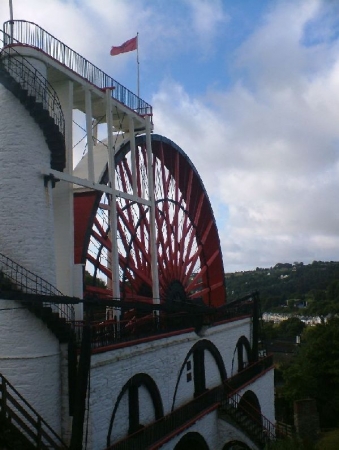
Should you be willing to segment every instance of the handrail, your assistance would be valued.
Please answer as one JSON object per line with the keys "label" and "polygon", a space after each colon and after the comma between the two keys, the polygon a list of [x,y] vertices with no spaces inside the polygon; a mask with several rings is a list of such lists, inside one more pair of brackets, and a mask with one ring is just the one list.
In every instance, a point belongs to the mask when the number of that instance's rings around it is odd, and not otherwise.
{"label": "handrail", "polygon": [[230,393],[227,399],[221,402],[221,408],[227,410],[227,406],[231,406],[233,409],[233,413],[228,412],[232,415],[239,417],[239,412],[242,417],[248,417],[251,423],[248,425],[249,431],[253,434],[259,435],[258,437],[262,443],[263,442],[276,439],[276,429],[275,425],[271,422],[256,408],[249,402],[236,392],[233,391],[226,381],[225,386],[230,388]]}
{"label": "handrail", "polygon": [[65,120],[61,105],[57,94],[53,87],[47,80],[28,60],[18,53],[12,45],[5,45],[12,38],[3,31],[3,40],[0,36],[0,43],[4,46],[0,51],[0,60],[3,65],[9,74],[20,84],[22,88],[28,91],[28,95],[31,95],[35,97],[37,102],[41,102],[44,109],[48,111],[50,116],[54,119],[55,124],[58,126],[60,132],[65,137]]}
{"label": "handrail", "polygon": [[10,38],[6,45],[12,43],[11,39],[15,39],[22,44],[38,48],[99,88],[112,88],[112,97],[128,107],[142,116],[147,115],[152,115],[152,106],[147,103],[101,70],[46,31],[34,23],[24,20],[6,21],[3,26],[5,31]]}
{"label": "handrail", "polygon": [[[151,312],[140,314],[136,312],[134,317],[126,320],[106,320],[99,322],[91,321],[91,342],[92,349],[98,349],[103,348],[129,341],[185,329],[193,328],[197,329],[203,325],[204,321],[217,326],[219,321],[224,321],[242,317],[249,314],[251,305],[239,306],[240,307],[226,308],[221,311],[208,313],[208,312],[191,309],[190,311],[172,312],[167,311],[163,314],[161,310],[156,316]],[[81,336],[81,329],[84,324],[80,321],[74,322],[74,329],[77,335]],[[155,305],[154,309],[157,309]]]}
{"label": "handrail", "polygon": [[1,395],[0,404],[0,412],[1,416],[9,420],[26,438],[40,449],[53,449],[58,450],[63,449],[67,449],[67,446],[57,434],[14,387],[10,383],[1,373],[0,375],[0,391]]}
{"label": "handrail", "polygon": [[0,252],[0,280],[1,278],[1,273],[12,282],[21,292],[46,296],[46,302],[44,301],[44,306],[50,306],[53,310],[57,310],[60,316],[65,318],[68,321],[74,321],[75,315],[74,308],[72,305],[64,304],[58,304],[54,302],[48,302],[48,296],[57,296],[62,297],[64,296],[60,291],[47,281],[33,273]]}
{"label": "handrail", "polygon": [[[157,443],[163,443],[165,437],[179,428],[193,421],[196,417],[209,411],[212,407],[216,408],[224,402],[228,402],[229,397],[234,395],[234,385],[238,390],[242,386],[239,382],[243,383],[244,379],[235,381],[232,376],[227,382],[210,389],[193,399],[189,402],[154,422],[112,444],[111,443],[111,437],[109,434],[106,450],[128,450],[132,448],[135,450],[142,450],[152,445],[152,449],[158,448]],[[263,371],[272,361],[272,357],[270,356],[249,366],[243,372],[249,371],[248,381],[250,380],[252,366],[258,366]],[[267,359],[267,362],[262,361]]]}
{"label": "handrail", "polygon": [[164,437],[195,418],[196,416],[209,409],[212,405],[216,405],[221,401],[223,389],[222,386],[218,386],[200,395],[185,405],[181,406],[165,416],[122,439],[112,444],[110,442],[110,437],[109,435],[106,450],[128,450],[132,448],[135,450],[143,450],[153,444],[153,445]]}

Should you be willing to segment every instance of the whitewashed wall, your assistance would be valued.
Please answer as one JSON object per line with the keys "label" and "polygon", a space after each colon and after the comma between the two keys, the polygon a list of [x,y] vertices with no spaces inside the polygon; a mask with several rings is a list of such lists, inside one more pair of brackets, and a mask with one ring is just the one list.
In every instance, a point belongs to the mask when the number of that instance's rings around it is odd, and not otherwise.
{"label": "whitewashed wall", "polygon": [[252,389],[252,385],[246,387],[237,393],[241,396],[248,390],[253,390],[257,397],[259,401],[261,407],[261,411],[262,415],[266,417],[271,423],[275,423],[274,395],[274,371],[272,370],[267,372],[262,376],[258,378],[255,382],[255,389],[256,390]]}
{"label": "whitewashed wall", "polygon": [[237,360],[236,345],[241,336],[245,336],[251,344],[251,319],[243,319],[241,320],[235,320],[216,327],[212,327],[206,330],[204,338],[211,340],[218,348],[223,358],[226,367],[227,377],[230,377],[237,373]]}
{"label": "whitewashed wall", "polygon": [[60,348],[59,341],[43,322],[26,309],[19,302],[0,299],[0,305],[1,309],[0,320],[0,371],[14,387],[31,405],[56,432],[60,434],[61,420],[61,389],[60,366]]}
{"label": "whitewashed wall", "polygon": [[[98,354],[92,355],[90,390],[90,432],[92,436],[92,450],[99,450],[105,448],[111,417],[119,395],[124,385],[136,374],[141,373],[149,375],[154,381],[159,390],[165,414],[170,413],[175,396],[175,408],[193,399],[194,389],[194,381],[187,382],[186,372],[186,366],[181,370],[186,358],[193,346],[200,341],[207,340],[216,346],[220,353],[229,377],[232,367],[232,361],[238,340],[241,336],[246,336],[250,342],[251,323],[250,318],[229,322],[209,328],[199,336],[194,331],[184,334],[124,347]],[[263,404],[263,413],[274,420],[273,375],[273,371],[246,388],[253,390]],[[111,443],[126,436],[128,428],[128,396],[127,392],[122,397],[117,410],[112,431]],[[220,376],[215,360],[208,351],[205,351],[206,383],[206,387],[210,388],[220,384]],[[144,413],[141,422],[145,425],[154,421],[154,412],[150,397],[142,388],[139,393],[140,412]],[[192,362],[192,378],[193,376],[193,360],[192,356],[187,360]],[[217,426],[215,416],[212,428]],[[233,374],[237,372],[233,363]],[[175,448],[173,443],[167,448]]]}
{"label": "whitewashed wall", "polygon": [[258,447],[244,434],[237,428],[226,422],[218,419],[216,411],[213,411],[196,422],[188,429],[179,434],[159,448],[162,450],[173,450],[187,432],[199,433],[205,440],[210,450],[221,450],[226,443],[235,440],[240,441],[244,443],[253,450],[258,450]]}
{"label": "whitewashed wall", "polygon": [[[56,286],[53,203],[51,192],[44,184],[44,179],[41,173],[42,169],[50,167],[51,154],[42,131],[27,110],[13,94],[0,84],[0,169],[0,252],[28,270]],[[68,365],[67,344],[60,345],[58,340],[42,321],[37,318],[19,303],[0,299],[0,371],[14,386],[59,435],[61,431],[68,439],[70,434],[70,422],[68,406]],[[30,59],[31,63],[44,75],[46,71],[43,63]]]}
{"label": "whitewashed wall", "polygon": [[44,187],[44,180],[41,174],[42,167],[50,167],[50,153],[42,131],[17,98],[0,84],[0,149],[0,252],[4,254],[29,270],[55,285],[55,263],[53,225],[53,216],[48,189]]}

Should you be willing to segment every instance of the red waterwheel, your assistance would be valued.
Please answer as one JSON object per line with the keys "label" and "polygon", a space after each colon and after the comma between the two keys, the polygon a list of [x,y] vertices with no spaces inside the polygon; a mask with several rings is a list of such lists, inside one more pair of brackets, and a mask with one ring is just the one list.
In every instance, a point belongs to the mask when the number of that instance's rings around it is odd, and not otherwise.
{"label": "red waterwheel", "polygon": [[[214,217],[208,197],[198,173],[186,154],[170,140],[158,135],[152,135],[153,171],[154,178],[156,245],[157,249],[160,302],[181,300],[202,301],[207,305],[216,307],[225,304],[226,295],[222,257],[218,234]],[[148,302],[152,297],[150,226],[150,207],[118,196],[117,202],[118,224],[117,242],[112,244],[118,246],[121,300],[135,299]],[[109,199],[107,195],[92,191],[75,194],[74,204],[75,210],[75,257],[76,263],[86,264],[87,270],[94,274],[94,279],[111,279],[111,250],[112,246],[109,222]],[[133,193],[130,142],[121,147],[115,156],[116,174],[116,188],[129,194]],[[148,199],[148,188],[147,175],[149,168],[147,160],[145,136],[138,136],[136,140],[136,178],[137,196]],[[112,293],[88,286],[87,291],[95,290],[97,294]],[[102,177],[101,183],[108,183],[107,167]]]}

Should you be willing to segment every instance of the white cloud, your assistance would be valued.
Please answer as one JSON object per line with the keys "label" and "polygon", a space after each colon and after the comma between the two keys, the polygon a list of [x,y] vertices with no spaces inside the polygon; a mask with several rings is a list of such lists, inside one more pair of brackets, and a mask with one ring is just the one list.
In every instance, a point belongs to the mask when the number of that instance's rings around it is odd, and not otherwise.
{"label": "white cloud", "polygon": [[298,75],[306,71],[312,62],[304,48],[300,46],[304,31],[304,25],[317,14],[320,4],[319,0],[275,2],[275,7],[266,17],[264,22],[240,48],[238,52],[237,63],[238,67],[243,69],[250,79],[250,82],[262,89],[284,89],[287,84],[292,89],[298,89],[302,87]]}
{"label": "white cloud", "polygon": [[338,44],[334,41],[307,47],[301,43],[306,25],[320,14],[321,4],[317,1],[301,2],[281,2],[266,18],[266,22],[239,48],[237,62],[240,79],[229,90],[218,92],[208,91],[205,98],[190,98],[183,87],[173,82],[165,82],[153,100],[156,116],[156,127],[160,133],[168,135],[186,151],[197,167],[210,195],[228,207],[228,222],[217,216],[226,270],[273,265],[277,262],[298,260],[308,262],[314,259],[338,259],[339,243],[336,235],[339,229],[336,194],[339,190],[339,141],[338,114],[339,107],[338,70],[339,59]]}
{"label": "white cloud", "polygon": [[220,0],[186,0],[186,3],[190,6],[192,13],[192,27],[200,38],[201,42],[206,40],[211,41],[218,33],[219,27],[224,26],[230,19],[223,9],[223,2]]}

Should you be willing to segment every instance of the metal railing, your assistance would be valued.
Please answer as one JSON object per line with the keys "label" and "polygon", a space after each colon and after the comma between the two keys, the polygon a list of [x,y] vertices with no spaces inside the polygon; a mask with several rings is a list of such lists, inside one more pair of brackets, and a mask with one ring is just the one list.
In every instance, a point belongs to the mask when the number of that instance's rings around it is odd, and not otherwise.
{"label": "metal railing", "polygon": [[67,449],[66,445],[57,434],[19,393],[1,373],[0,375],[0,392],[1,396],[0,403],[0,417],[4,420],[9,422],[18,430],[37,448],[42,450],[53,449],[58,450],[63,449]]}
{"label": "metal railing", "polygon": [[[147,425],[140,430],[112,444],[111,443],[112,438],[108,436],[107,450],[143,450],[147,448],[154,450],[160,448],[173,432],[180,428],[185,426],[189,427],[191,423],[195,421],[197,417],[208,413],[212,410],[217,408],[223,403],[228,404],[229,398],[235,396],[234,389],[234,385],[239,390],[243,385],[245,378],[235,380],[232,376],[227,382],[213,388],[209,389],[186,404],[174,410],[174,411],[149,425]],[[255,370],[257,375],[264,371],[266,367],[270,367],[273,358],[270,356],[260,361],[253,364],[242,372],[247,372],[246,382],[248,382],[252,379],[253,373],[253,368],[255,367],[260,370]],[[274,432],[272,428],[273,424],[271,425],[269,438],[273,438]],[[262,422],[266,424],[264,416]]]}
{"label": "metal railing", "polygon": [[11,38],[3,31],[3,40],[0,36],[0,42],[3,46],[0,52],[0,62],[11,77],[20,84],[21,88],[27,91],[27,95],[35,97],[36,103],[41,103],[43,107],[53,119],[63,136],[65,136],[65,121],[61,105],[57,94],[53,87],[46,79],[26,58],[19,54],[13,46],[6,46],[6,44]]}
{"label": "metal railing", "polygon": [[0,282],[5,282],[4,278],[8,280],[20,291],[24,293],[46,296],[46,302],[44,298],[43,305],[50,307],[55,311],[59,313],[60,317],[64,318],[68,321],[74,321],[75,315],[73,306],[68,304],[61,304],[48,301],[49,296],[60,297],[61,302],[63,295],[60,291],[47,281],[33,273],[6,256],[0,253]]}
{"label": "metal railing", "polygon": [[152,106],[147,103],[101,70],[46,31],[34,23],[22,20],[17,20],[13,21],[8,21],[3,24],[6,35],[10,37],[6,44],[8,45],[12,43],[12,37],[17,42],[26,45],[37,48],[41,50],[82,77],[101,89],[106,88],[113,88],[112,93],[112,97],[136,112],[140,115],[152,115]]}
{"label": "metal railing", "polygon": [[234,418],[236,422],[240,424],[245,431],[251,436],[254,441],[257,441],[263,444],[276,439],[276,430],[275,425],[264,416],[262,415],[261,411],[256,408],[237,393],[231,391],[231,392],[227,399],[221,402],[221,409]]}
{"label": "metal railing", "polygon": [[[137,319],[122,320],[118,321],[114,320],[106,320],[102,322],[94,322],[90,321],[91,335],[91,349],[98,349],[108,347],[120,343],[149,337],[180,330],[192,328],[192,318],[187,315],[175,314],[158,315],[150,314]],[[76,321],[73,328],[76,335],[78,344],[81,341],[82,331],[86,321]]]}
{"label": "metal railing", "polygon": [[284,438],[289,437],[287,438],[292,438],[294,437],[296,433],[295,428],[293,425],[288,424],[281,421],[276,421],[276,436],[279,437],[281,437],[280,436]]}
{"label": "metal railing", "polygon": [[229,387],[232,391],[236,391],[239,387],[244,385],[249,382],[264,371],[268,370],[269,368],[273,367],[273,355],[271,354],[261,358],[255,362],[250,362],[245,368],[229,378],[227,382]]}
{"label": "metal railing", "polygon": [[[195,310],[193,308],[188,312],[179,312],[175,313],[159,311],[159,315],[152,312],[141,315],[136,314],[135,316],[127,320],[107,320],[100,322],[94,322],[90,319],[92,349],[99,349],[120,343],[144,338],[186,329],[198,329],[205,324],[218,324],[218,321],[224,321],[236,318],[240,318],[250,315],[252,311],[252,304],[234,306],[215,312],[212,308],[212,312]],[[85,322],[78,321],[74,323],[74,330],[77,336],[81,337],[82,333],[81,331]],[[153,305],[155,310],[157,305]]]}
{"label": "metal railing", "polygon": [[183,406],[178,408],[174,411],[151,424],[121,440],[113,444],[108,441],[108,446],[106,450],[143,450],[146,448],[158,448],[154,444],[177,429],[182,427],[192,421],[196,416],[201,414],[212,406],[217,404],[222,400],[223,394],[223,386],[218,386],[197,397],[190,402]]}

